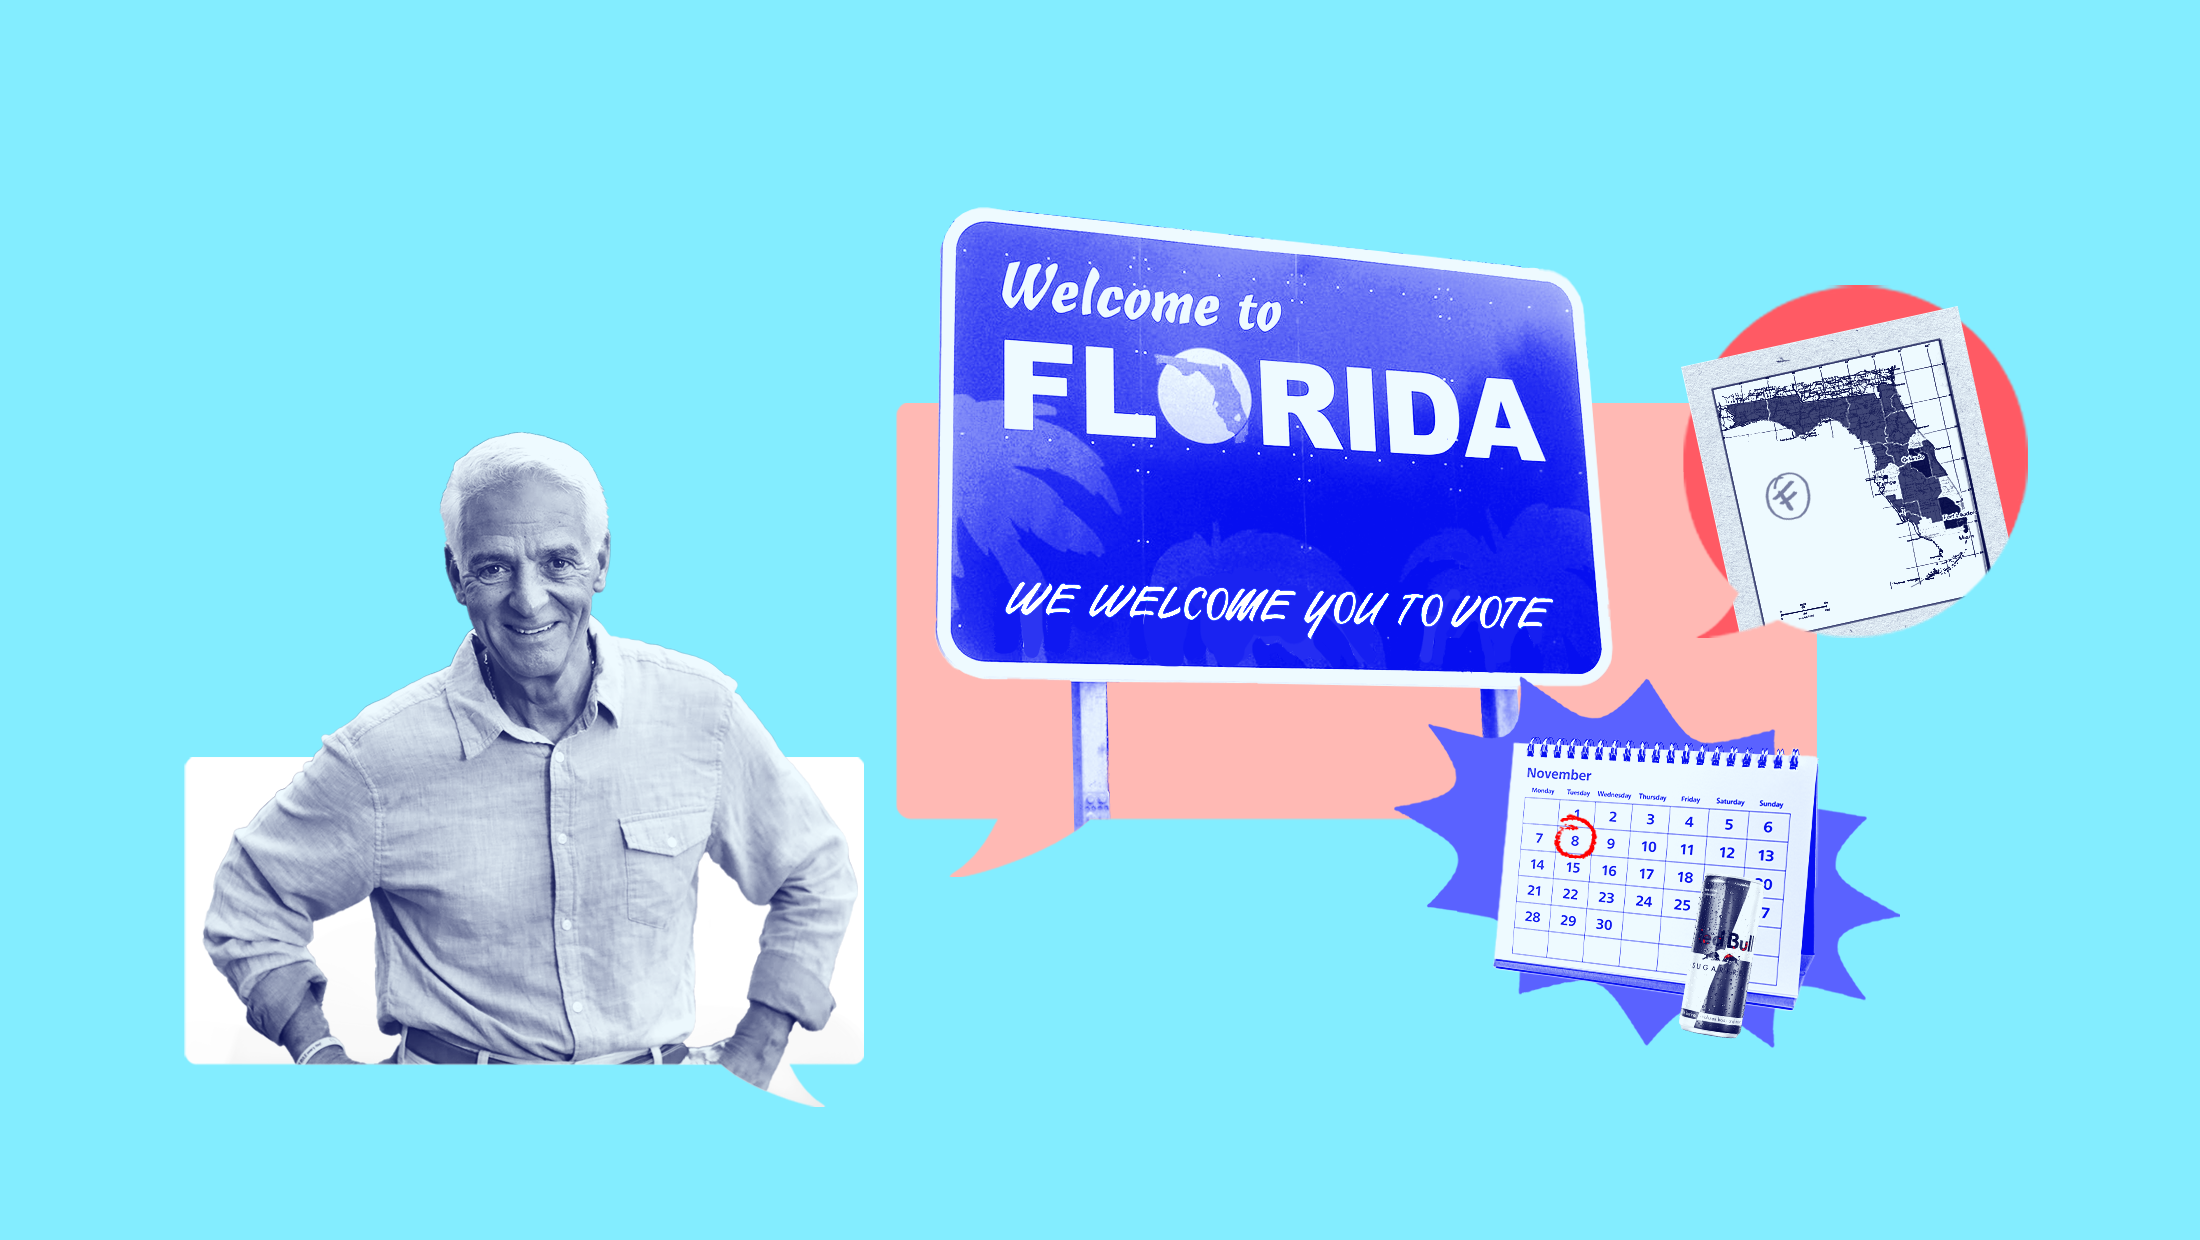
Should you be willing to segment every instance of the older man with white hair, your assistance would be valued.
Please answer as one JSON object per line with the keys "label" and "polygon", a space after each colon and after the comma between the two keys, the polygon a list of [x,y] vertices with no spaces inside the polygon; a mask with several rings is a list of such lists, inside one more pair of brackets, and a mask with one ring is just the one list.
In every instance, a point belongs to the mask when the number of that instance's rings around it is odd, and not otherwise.
{"label": "older man with white hair", "polygon": [[593,468],[565,443],[517,433],[485,441],[458,461],[442,499],[446,576],[473,625],[449,666],[374,705],[331,736],[297,777],[238,832],[218,875],[205,929],[206,947],[245,1003],[250,1024],[307,1064],[351,1063],[321,1014],[325,979],[308,950],[314,921],[369,899],[376,924],[379,1025],[401,1037],[395,1063],[688,1063],[694,1008],[693,932],[699,859],[707,853],[754,903],[771,903],[749,989],[750,1007],[734,1037],[700,1055],[765,1088],[795,1023],[817,1030],[835,1005],[828,985],[855,894],[844,838],[724,675],[698,659],[608,634],[590,615],[611,558],[607,508]]}

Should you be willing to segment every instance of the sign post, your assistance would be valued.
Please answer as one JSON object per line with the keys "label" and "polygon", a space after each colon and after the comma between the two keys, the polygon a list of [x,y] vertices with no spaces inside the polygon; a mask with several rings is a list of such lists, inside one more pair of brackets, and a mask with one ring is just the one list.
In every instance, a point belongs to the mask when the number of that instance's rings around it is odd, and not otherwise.
{"label": "sign post", "polygon": [[1074,807],[1072,822],[1077,828],[1090,821],[1109,817],[1111,808],[1108,772],[1108,739],[1107,684],[1103,682],[1073,682],[1071,686]]}
{"label": "sign post", "polygon": [[1611,657],[1583,316],[1573,287],[1551,272],[992,211],[974,211],[957,220],[944,244],[937,640],[950,664],[973,676],[1071,681],[1079,823],[1107,813],[1105,685],[1130,680],[1472,688],[1484,692],[1485,734],[1502,734],[1516,714],[1518,683],[1583,684],[1599,676]]}

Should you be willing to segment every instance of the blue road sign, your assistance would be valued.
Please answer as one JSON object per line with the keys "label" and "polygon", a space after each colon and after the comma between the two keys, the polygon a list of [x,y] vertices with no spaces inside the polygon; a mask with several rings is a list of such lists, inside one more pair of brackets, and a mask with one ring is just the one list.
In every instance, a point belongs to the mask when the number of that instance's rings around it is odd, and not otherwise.
{"label": "blue road sign", "polygon": [[975,676],[1100,681],[1204,681],[1488,687],[1589,682],[1609,663],[1610,645],[1582,307],[1570,283],[1549,272],[983,210],[959,218],[944,242],[938,638],[950,663]]}

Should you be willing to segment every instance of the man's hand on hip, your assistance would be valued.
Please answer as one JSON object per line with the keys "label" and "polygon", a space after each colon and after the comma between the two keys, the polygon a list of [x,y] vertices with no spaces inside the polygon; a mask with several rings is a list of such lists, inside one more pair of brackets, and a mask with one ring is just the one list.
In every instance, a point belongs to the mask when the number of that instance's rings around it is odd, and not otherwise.
{"label": "man's hand on hip", "polygon": [[795,1022],[793,1017],[763,1004],[752,1002],[733,1036],[718,1044],[716,1061],[757,1088],[767,1090],[785,1051],[790,1032]]}
{"label": "man's hand on hip", "polygon": [[350,1058],[340,1043],[333,1040],[319,999],[309,992],[285,1026],[279,1041],[300,1065],[357,1064],[361,1062]]}

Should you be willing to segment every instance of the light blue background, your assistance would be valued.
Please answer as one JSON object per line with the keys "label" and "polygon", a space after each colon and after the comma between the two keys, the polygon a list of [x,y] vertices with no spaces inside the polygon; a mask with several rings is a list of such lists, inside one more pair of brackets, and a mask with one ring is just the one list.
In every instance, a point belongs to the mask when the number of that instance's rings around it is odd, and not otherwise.
{"label": "light blue background", "polygon": [[[1197,13],[1153,3],[783,11],[543,5],[306,15],[291,6],[13,6],[0,29],[0,398],[17,547],[9,621],[6,1081],[10,1221],[234,1234],[425,1234],[468,1225],[565,1233],[1311,1231],[1425,1226],[1451,1233],[1605,1235],[1690,1226],[1688,1172],[1722,1171],[1754,1216],[1831,1234],[2181,1223],[2192,1152],[2190,585],[2191,22],[2162,8],[1930,14],[1907,5],[1701,11],[1553,7],[1534,20],[1369,3]],[[1489,922],[1423,907],[1451,872],[1450,850],[1411,822],[1107,824],[1007,870],[954,881],[985,824],[900,821],[893,812],[893,411],[936,390],[938,241],[976,204],[1548,268],[1580,288],[1600,401],[1680,401],[1680,372],[1784,299],[1838,283],[1880,283],[1961,309],[2015,381],[2031,429],[2032,481],[2009,555],[1966,603],[1919,630],[1821,650],[1823,803],[1868,817],[1841,869],[1902,915],[1842,944],[1869,1002],[1809,991],[1773,1049],[1665,1034],[1645,1050],[1603,992],[1573,985],[1525,996],[1488,964]],[[485,436],[524,427],[575,442],[607,479],[616,535],[607,624],[718,662],[794,754],[859,754],[870,764],[868,1060],[805,1073],[822,1113],[692,1074],[306,1074],[187,1066],[177,1036],[178,808],[186,756],[292,754],[449,657],[465,622],[442,585],[435,502],[450,461]]]}

